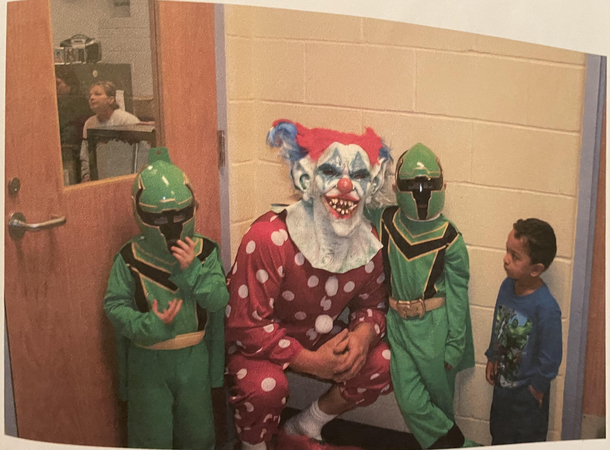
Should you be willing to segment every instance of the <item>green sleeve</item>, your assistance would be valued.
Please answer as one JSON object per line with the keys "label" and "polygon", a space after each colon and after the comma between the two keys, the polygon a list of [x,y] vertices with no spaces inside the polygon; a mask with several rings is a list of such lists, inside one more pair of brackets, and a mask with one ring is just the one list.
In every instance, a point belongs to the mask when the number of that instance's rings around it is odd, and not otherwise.
{"label": "green sleeve", "polygon": [[466,345],[470,321],[468,292],[469,270],[469,260],[467,250],[461,234],[447,247],[445,258],[445,283],[447,312],[449,328],[445,349],[445,361],[455,368],[461,361]]}
{"label": "green sleeve", "polygon": [[147,346],[173,338],[175,334],[159,318],[153,311],[143,313],[137,310],[135,303],[135,283],[120,253],[115,258],[109,279],[108,286],[104,300],[104,310],[118,334],[127,338],[138,345]]}
{"label": "green sleeve", "polygon": [[199,305],[208,312],[208,322],[206,329],[205,340],[210,359],[209,371],[211,387],[221,387],[224,383],[224,359],[225,351],[224,328],[224,320],[225,308],[229,299],[225,276],[220,257],[219,248],[217,244],[213,251],[205,260],[203,264],[196,258],[191,265],[184,270],[173,275],[169,278],[182,290],[195,298]]}
{"label": "green sleeve", "polygon": [[225,354],[224,323],[224,310],[209,314],[208,323],[206,329],[205,342],[210,356],[209,373],[211,388],[223,386],[224,382]]}
{"label": "green sleeve", "polygon": [[170,277],[170,280],[176,284],[184,293],[194,298],[200,306],[210,313],[220,311],[224,311],[229,299],[229,295],[227,290],[225,277],[219,255],[219,249],[217,244],[213,251],[205,260],[203,264],[195,257],[193,261],[185,270],[179,270]]}

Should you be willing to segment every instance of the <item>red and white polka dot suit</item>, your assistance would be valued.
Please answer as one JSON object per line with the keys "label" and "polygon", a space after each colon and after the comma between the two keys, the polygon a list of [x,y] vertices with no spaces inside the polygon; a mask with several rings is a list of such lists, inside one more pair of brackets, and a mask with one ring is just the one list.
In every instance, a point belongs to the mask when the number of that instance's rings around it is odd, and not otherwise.
{"label": "red and white polka dot suit", "polygon": [[361,406],[373,403],[381,395],[392,391],[389,368],[390,350],[380,339],[385,333],[385,290],[381,251],[368,264],[341,274],[333,273],[312,267],[290,238],[285,221],[285,212],[278,215],[270,211],[258,219],[244,236],[229,278],[230,299],[226,314],[227,367],[232,383],[230,400],[235,409],[235,423],[240,439],[253,444],[270,440],[275,433],[288,393],[288,386],[284,371],[302,349],[315,350],[342,329],[337,324],[329,334],[319,334],[315,329],[316,318],[324,314],[335,320],[350,302],[351,315],[349,327],[353,329],[361,322],[371,323],[377,333],[377,339],[370,347],[365,366],[354,378],[342,384],[341,394],[344,398]]}

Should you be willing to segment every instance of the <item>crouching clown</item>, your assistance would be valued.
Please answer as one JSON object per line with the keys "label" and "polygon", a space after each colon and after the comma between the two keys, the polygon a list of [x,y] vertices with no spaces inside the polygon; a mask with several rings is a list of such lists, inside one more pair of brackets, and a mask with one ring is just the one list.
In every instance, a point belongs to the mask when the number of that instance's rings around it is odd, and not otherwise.
{"label": "crouching clown", "polygon": [[173,449],[213,449],[215,441],[211,394],[211,388],[223,385],[224,359],[224,309],[229,299],[217,244],[194,231],[196,203],[189,180],[179,168],[171,163],[166,148],[152,148],[149,153],[149,164],[136,177],[132,190],[134,216],[142,233],[127,242],[115,257],[104,302],[105,312],[116,329],[121,399],[128,401],[128,439],[130,447]]}
{"label": "crouching clown", "polygon": [[455,376],[458,371],[475,365],[468,297],[469,265],[468,254],[463,238],[456,228],[441,212],[444,206],[445,192],[442,168],[434,153],[422,144],[417,144],[398,159],[394,189],[398,205],[376,210],[371,214],[384,246],[383,253],[386,274],[391,286],[387,319],[388,337],[392,353],[391,372],[396,398],[406,423],[422,448],[440,449],[475,445],[466,440],[455,422],[453,409]]}
{"label": "crouching clown", "polygon": [[[372,226],[363,216],[363,208],[382,187],[387,164],[391,161],[389,150],[371,128],[361,135],[343,133],[326,129],[310,129],[288,121],[277,121],[267,136],[268,145],[279,148],[289,167],[294,186],[302,195],[301,200],[278,213],[268,212],[255,221],[242,240],[229,279],[230,300],[226,312],[227,367],[232,383],[230,402],[235,409],[235,424],[243,449],[335,449],[321,439],[321,427],[336,416],[354,408],[371,404],[382,394],[391,392],[389,368],[390,352],[386,344],[380,341],[385,332],[385,289],[381,245]],[[331,388],[308,408],[290,420],[278,431],[280,416],[289,393],[284,371],[288,368],[334,382]],[[349,303],[351,313],[349,326],[344,329],[335,320]]]}

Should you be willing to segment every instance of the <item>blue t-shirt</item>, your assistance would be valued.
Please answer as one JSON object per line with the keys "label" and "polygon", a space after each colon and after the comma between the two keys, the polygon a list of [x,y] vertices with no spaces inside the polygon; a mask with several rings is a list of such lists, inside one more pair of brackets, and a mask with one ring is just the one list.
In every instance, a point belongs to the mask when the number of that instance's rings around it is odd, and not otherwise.
{"label": "blue t-shirt", "polygon": [[550,383],[557,375],[562,358],[562,335],[561,310],[545,283],[531,294],[521,296],[515,295],[515,280],[506,277],[500,288],[496,303],[490,344],[485,354],[489,360],[498,362],[496,384],[510,388],[528,384],[538,391],[547,392],[550,387]]}

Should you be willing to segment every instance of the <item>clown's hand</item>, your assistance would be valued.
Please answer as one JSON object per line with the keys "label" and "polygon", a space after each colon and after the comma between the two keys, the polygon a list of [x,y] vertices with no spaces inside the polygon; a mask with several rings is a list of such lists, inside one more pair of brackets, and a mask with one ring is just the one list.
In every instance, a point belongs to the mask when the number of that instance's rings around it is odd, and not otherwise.
{"label": "clown's hand", "polygon": [[357,327],[354,331],[349,333],[349,340],[347,346],[347,358],[344,363],[336,368],[337,373],[333,379],[337,382],[341,382],[346,381],[356,376],[364,365],[368,356],[368,352],[371,342],[375,339],[376,334],[372,325],[368,323],[363,323]]}
{"label": "clown's hand", "polygon": [[194,260],[195,254],[194,255],[195,243],[188,237],[186,237],[186,242],[179,240],[177,241],[177,245],[171,248],[172,254],[175,258],[179,261],[181,270],[185,270],[192,262]]}
{"label": "clown's hand", "polygon": [[168,308],[160,313],[158,309],[158,304],[157,300],[153,300],[152,308],[153,312],[160,318],[162,322],[168,325],[172,323],[175,317],[181,308],[182,304],[182,300],[174,299],[168,303]]}
{"label": "clown's hand", "polygon": [[305,349],[301,350],[291,365],[294,370],[310,374],[322,379],[329,380],[334,379],[337,367],[342,365],[347,357],[345,350],[348,343],[348,331],[345,329],[327,342],[314,352]]}

